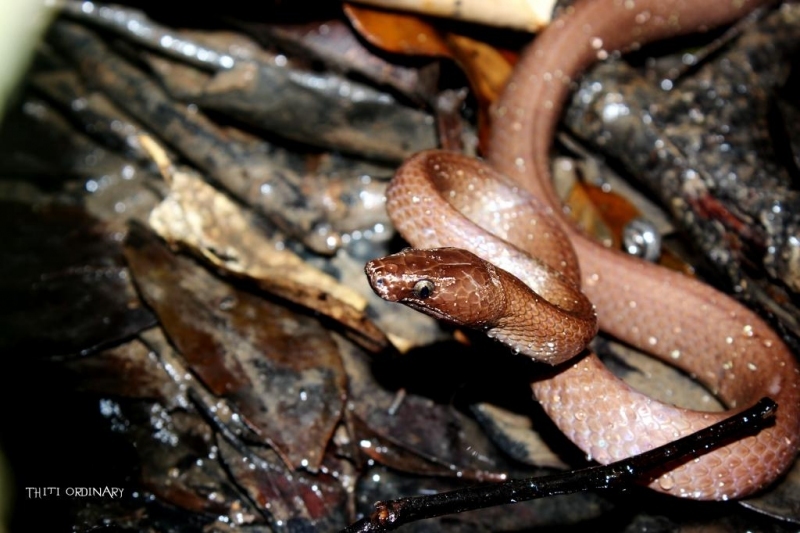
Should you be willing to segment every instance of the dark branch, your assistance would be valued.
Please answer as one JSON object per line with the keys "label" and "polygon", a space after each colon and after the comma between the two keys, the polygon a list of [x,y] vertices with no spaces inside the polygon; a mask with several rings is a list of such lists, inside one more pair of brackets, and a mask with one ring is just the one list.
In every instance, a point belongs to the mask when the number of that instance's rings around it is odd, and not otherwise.
{"label": "dark branch", "polygon": [[620,488],[645,481],[650,481],[668,469],[730,442],[756,432],[770,422],[778,405],[770,399],[764,398],[752,407],[700,431],[636,456],[604,466],[595,466],[579,470],[547,476],[508,481],[489,485],[481,485],[438,494],[397,499],[377,502],[373,513],[343,530],[343,533],[358,533],[390,531],[400,526],[414,521],[493,506],[588,490]]}

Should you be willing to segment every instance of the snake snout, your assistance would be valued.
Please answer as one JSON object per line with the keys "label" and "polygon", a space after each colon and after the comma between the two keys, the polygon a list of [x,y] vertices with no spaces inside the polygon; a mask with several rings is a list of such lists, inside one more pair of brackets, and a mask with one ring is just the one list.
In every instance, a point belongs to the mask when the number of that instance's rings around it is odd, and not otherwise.
{"label": "snake snout", "polygon": [[366,263],[365,268],[365,272],[368,281],[372,289],[377,295],[386,300],[397,300],[393,298],[391,289],[392,285],[391,280],[393,276],[392,270],[396,270],[396,265],[388,264],[384,261],[380,259],[376,259]]}

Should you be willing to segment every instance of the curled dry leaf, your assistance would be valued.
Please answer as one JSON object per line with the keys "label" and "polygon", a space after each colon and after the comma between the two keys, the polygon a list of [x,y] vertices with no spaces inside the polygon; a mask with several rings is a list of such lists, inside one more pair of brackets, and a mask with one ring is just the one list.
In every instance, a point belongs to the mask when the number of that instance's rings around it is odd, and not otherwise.
{"label": "curled dry leaf", "polygon": [[495,48],[485,43],[464,35],[449,33],[446,39],[454,58],[463,69],[469,80],[472,91],[482,107],[486,107],[496,101],[507,82],[512,70],[512,66],[507,57]]}
{"label": "curled dry leaf", "polygon": [[[607,167],[593,160],[586,153],[586,159],[577,163],[566,157],[558,158],[553,167],[554,181],[575,222],[586,232],[609,247],[620,250],[624,249],[623,244],[623,235],[628,224],[637,219],[644,219],[652,223],[661,238],[674,232],[675,228],[663,211],[644,195],[626,182]],[[658,262],[661,266],[682,272],[687,275],[694,275],[694,268],[680,254],[665,246],[660,249]],[[565,142],[574,150],[581,154],[581,149],[572,143]]]}
{"label": "curled dry leaf", "polygon": [[186,170],[176,170],[170,165],[163,152],[153,141],[143,139],[170,185],[169,195],[152,211],[149,222],[152,228],[163,238],[169,242],[182,245],[218,268],[234,275],[247,277],[269,292],[322,314],[343,324],[362,345],[375,350],[386,345],[385,337],[364,314],[366,300],[355,291],[341,284],[334,278],[311,266],[294,253],[282,247],[282,243],[269,238],[257,228],[252,219],[240,206],[195,175]]}
{"label": "curled dry leaf", "polygon": [[491,106],[496,101],[506,84],[512,70],[512,65],[505,55],[492,46],[467,36],[448,33],[446,40],[454,58],[467,76],[471,90],[478,103],[478,122],[480,145],[487,146],[489,131],[491,124]]}
{"label": "curled dry leaf", "polygon": [[361,7],[347,2],[344,6],[344,12],[356,30],[370,43],[386,51],[399,54],[450,57],[450,51],[448,46],[437,29],[431,24],[416,16]]}
{"label": "curled dry leaf", "polygon": [[466,74],[473,92],[479,103],[480,119],[483,138],[488,133],[489,119],[489,107],[497,99],[511,72],[511,64],[505,55],[492,46],[467,36],[440,30],[430,22],[413,15],[361,7],[351,4],[345,4],[344,11],[355,28],[372,44],[390,52],[411,55],[438,56],[451,58],[457,62]]}

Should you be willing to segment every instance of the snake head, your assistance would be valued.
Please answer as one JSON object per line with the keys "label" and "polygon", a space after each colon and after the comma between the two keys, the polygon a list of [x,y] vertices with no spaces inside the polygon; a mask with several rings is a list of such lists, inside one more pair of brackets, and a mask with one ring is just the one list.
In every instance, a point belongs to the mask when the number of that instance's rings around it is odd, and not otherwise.
{"label": "snake head", "polygon": [[468,251],[456,248],[418,249],[408,248],[398,253],[368,262],[365,271],[372,289],[384,300],[401,303],[435,318],[468,327],[480,328],[490,326],[500,317],[505,306],[505,294],[499,283],[496,268]]}

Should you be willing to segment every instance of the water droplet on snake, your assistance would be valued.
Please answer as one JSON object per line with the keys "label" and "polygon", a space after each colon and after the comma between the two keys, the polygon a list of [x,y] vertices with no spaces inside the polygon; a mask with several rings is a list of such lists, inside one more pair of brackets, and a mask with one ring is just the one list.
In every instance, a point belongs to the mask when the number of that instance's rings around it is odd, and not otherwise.
{"label": "water droplet on snake", "polygon": [[675,486],[675,482],[670,474],[665,474],[659,478],[658,483],[661,489],[668,491],[672,490]]}

